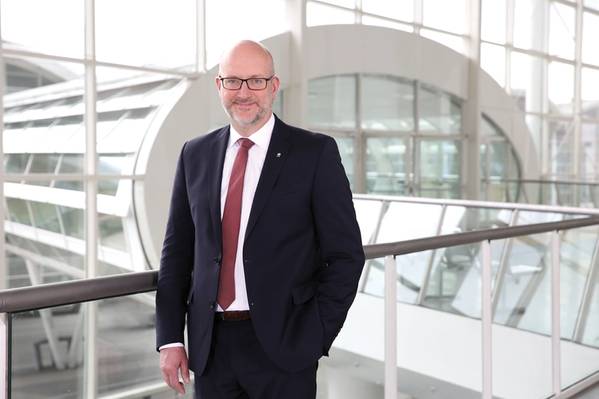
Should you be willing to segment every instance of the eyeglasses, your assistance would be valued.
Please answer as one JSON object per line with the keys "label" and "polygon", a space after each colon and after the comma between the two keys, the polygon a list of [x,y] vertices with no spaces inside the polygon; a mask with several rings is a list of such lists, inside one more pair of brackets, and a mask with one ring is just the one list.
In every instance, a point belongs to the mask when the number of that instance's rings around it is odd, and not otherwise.
{"label": "eyeglasses", "polygon": [[262,90],[266,89],[268,81],[274,78],[275,74],[268,78],[250,78],[246,79],[223,77],[217,77],[221,82],[223,87],[228,90],[240,90],[244,82],[245,82],[249,90]]}

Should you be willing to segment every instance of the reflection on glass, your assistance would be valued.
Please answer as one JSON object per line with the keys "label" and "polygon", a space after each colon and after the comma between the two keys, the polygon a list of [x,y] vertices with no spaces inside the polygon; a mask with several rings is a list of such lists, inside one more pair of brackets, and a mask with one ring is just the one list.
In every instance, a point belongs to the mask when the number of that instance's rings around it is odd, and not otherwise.
{"label": "reflection on glass", "polygon": [[414,117],[413,113],[414,97],[414,87],[413,83],[409,83],[393,77],[381,76],[363,75],[361,78],[361,96],[362,128],[369,130],[381,130],[410,131],[414,130]]}
{"label": "reflection on glass", "polygon": [[80,239],[84,239],[84,212],[82,209],[70,208],[71,207],[58,206],[58,209],[61,215],[63,227],[66,235]]}
{"label": "reflection on glass", "polygon": [[419,92],[418,102],[419,124],[418,128],[421,133],[428,132],[456,134],[461,131],[461,108],[457,101],[447,94],[436,90],[421,86]]}
{"label": "reflection on glass", "polygon": [[342,162],[343,167],[350,183],[350,186],[353,190],[355,184],[354,175],[354,161],[355,157],[354,152],[355,146],[355,142],[354,138],[350,137],[335,137],[335,140],[338,146]]}
{"label": "reflection on glass", "polygon": [[573,171],[572,159],[574,151],[573,147],[574,137],[574,125],[573,121],[557,121],[549,121],[549,152],[551,169],[551,173],[556,176],[568,177],[572,175]]}
{"label": "reflection on glass", "polygon": [[480,258],[479,254],[480,244],[471,244],[436,250],[433,266],[423,306],[471,317],[480,317],[481,304],[480,299]]}
{"label": "reflection on glass", "polygon": [[441,198],[459,198],[461,193],[460,182],[460,171],[461,159],[459,147],[460,142],[453,140],[423,140],[420,144],[420,160],[419,165],[420,179],[420,184],[419,191],[421,196],[431,196]]}
{"label": "reflection on glass", "polygon": [[[583,159],[581,165],[581,176],[591,181],[598,180],[595,178],[597,175],[596,166],[599,161],[599,123],[583,123],[581,129],[582,139]],[[598,202],[594,201],[595,207],[599,206]]]}
{"label": "reflection on glass", "polygon": [[31,217],[30,212],[27,206],[27,202],[25,200],[14,198],[6,198],[7,208],[8,213],[7,215],[9,219],[15,222],[31,226],[33,225]]}
{"label": "reflection on glass", "polygon": [[28,162],[31,154],[20,154],[5,154],[5,169],[6,173],[10,173],[21,174],[25,173]]}
{"label": "reflection on glass", "polygon": [[103,214],[98,214],[100,241],[101,245],[120,250],[126,251],[127,247],[125,241],[122,218],[121,217]]}
{"label": "reflection on glass", "polygon": [[[36,397],[54,399],[73,399],[82,397],[84,389],[84,359],[86,350],[83,325],[83,320],[90,308],[82,303],[34,311],[17,313],[12,316],[12,375],[11,398],[28,399]],[[98,394],[103,396],[158,383],[162,380],[157,365],[154,347],[153,296],[148,293],[93,302],[97,305],[97,356]],[[152,392],[151,397],[162,397],[169,394],[168,387],[161,392]],[[193,389],[189,389],[185,398],[191,398]]]}
{"label": "reflection on glass", "polygon": [[408,183],[406,179],[406,140],[399,138],[390,138],[368,137],[366,148],[366,183],[367,187],[366,191],[370,193],[393,194],[405,194],[409,193]]}
{"label": "reflection on glass", "polygon": [[310,80],[308,87],[308,120],[311,126],[330,127],[353,129],[356,127],[356,79],[355,75],[349,75],[345,76],[337,76],[327,77]]}
{"label": "reflection on glass", "polygon": [[58,212],[55,205],[46,203],[32,201],[30,204],[33,213],[33,217],[35,226],[41,229],[51,231],[57,233],[63,233],[60,225]]}

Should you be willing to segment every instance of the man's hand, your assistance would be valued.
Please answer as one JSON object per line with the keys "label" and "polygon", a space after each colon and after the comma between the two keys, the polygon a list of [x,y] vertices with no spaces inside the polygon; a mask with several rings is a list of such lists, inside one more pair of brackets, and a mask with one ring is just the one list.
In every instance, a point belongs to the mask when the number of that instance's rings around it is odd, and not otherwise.
{"label": "man's hand", "polygon": [[188,360],[185,349],[182,347],[171,347],[169,348],[164,348],[160,350],[160,367],[164,381],[173,389],[179,393],[184,395],[185,391],[184,384],[179,379],[179,370],[181,371],[181,375],[185,384],[189,384],[190,380],[188,364]]}

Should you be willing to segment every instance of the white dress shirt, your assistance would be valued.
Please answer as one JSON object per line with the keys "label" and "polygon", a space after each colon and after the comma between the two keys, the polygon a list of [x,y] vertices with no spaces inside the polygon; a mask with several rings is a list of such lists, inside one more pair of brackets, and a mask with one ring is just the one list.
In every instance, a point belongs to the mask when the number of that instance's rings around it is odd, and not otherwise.
{"label": "white dress shirt", "polygon": [[[250,212],[272,134],[275,121],[272,113],[270,119],[257,131],[248,137],[254,144],[248,151],[248,158],[244,178],[242,197],[240,226],[234,273],[235,279],[235,299],[226,310],[249,310],[243,261],[243,251],[244,239]],[[237,132],[234,127],[230,125],[230,133],[223,166],[221,185],[221,221],[223,215],[232,167],[240,146],[238,140],[245,137]],[[181,342],[162,345],[159,349],[184,346]],[[217,304],[217,312],[223,312],[222,308]]]}
{"label": "white dress shirt", "polygon": [[[247,164],[245,172],[242,196],[240,225],[234,272],[235,284],[235,299],[226,310],[249,310],[243,261],[243,251],[244,239],[250,212],[270,141],[274,125],[274,117],[272,114],[268,122],[248,138],[255,144],[249,150]],[[225,155],[221,185],[221,221],[223,216],[230,177],[235,159],[240,146],[237,140],[244,138],[231,125],[229,140]],[[219,304],[216,311],[223,311]]]}

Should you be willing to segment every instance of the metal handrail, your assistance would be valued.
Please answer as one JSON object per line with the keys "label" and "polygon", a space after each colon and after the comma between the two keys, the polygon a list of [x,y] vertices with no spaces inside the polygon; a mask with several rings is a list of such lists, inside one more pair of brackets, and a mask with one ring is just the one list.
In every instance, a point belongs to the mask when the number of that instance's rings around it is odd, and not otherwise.
{"label": "metal handrail", "polygon": [[[4,290],[0,290],[0,313],[14,313],[102,299],[153,291],[157,288],[158,271],[145,271],[90,279],[86,279]],[[519,236],[544,233],[559,230],[564,230],[599,224],[599,217],[594,216],[578,219],[498,228],[437,236],[391,243],[367,245],[363,247],[367,259],[378,258],[391,255],[399,255],[459,245],[473,244],[481,241],[502,239]]]}
{"label": "metal handrail", "polygon": [[599,209],[550,205],[529,204],[519,203],[468,200],[456,199],[442,199],[418,197],[397,196],[385,195],[361,194],[354,194],[353,198],[359,200],[382,201],[419,204],[428,205],[473,207],[473,208],[496,209],[515,210],[548,213],[570,214],[583,215],[599,215]]}

